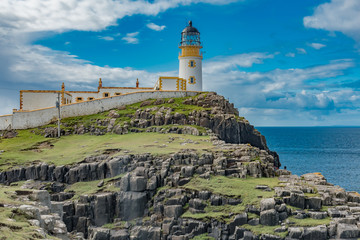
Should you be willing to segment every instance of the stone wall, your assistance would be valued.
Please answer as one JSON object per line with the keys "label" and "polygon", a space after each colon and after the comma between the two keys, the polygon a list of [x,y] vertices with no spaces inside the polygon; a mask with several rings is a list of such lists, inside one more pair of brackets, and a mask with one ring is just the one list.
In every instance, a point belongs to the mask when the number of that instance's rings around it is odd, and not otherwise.
{"label": "stone wall", "polygon": [[4,130],[7,129],[12,122],[12,119],[13,115],[2,115],[4,116],[0,116],[0,130]]}
{"label": "stone wall", "polygon": [[[190,96],[195,96],[199,92],[170,91],[150,91],[146,92],[141,92],[131,93],[113,97],[66,105],[61,107],[61,114],[62,118],[80,116],[94,114],[122,106],[149,99],[172,98],[176,98]],[[14,112],[10,123],[13,129],[23,129],[32,128],[44,125],[56,120],[58,116],[58,112],[56,108],[52,107],[52,108],[43,109],[31,111],[22,111]],[[0,116],[0,130],[7,129],[10,117],[6,117]]]}

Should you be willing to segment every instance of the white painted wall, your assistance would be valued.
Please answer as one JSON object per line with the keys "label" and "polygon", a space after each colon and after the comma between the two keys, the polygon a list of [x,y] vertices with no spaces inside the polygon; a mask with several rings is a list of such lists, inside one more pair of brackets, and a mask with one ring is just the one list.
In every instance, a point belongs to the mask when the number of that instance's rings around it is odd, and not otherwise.
{"label": "white painted wall", "polygon": [[22,100],[23,106],[22,104],[22,109],[25,110],[39,109],[43,108],[54,107],[56,103],[58,95],[58,93],[54,92],[23,92],[22,95],[23,96]]}
{"label": "white painted wall", "polygon": [[[170,98],[176,98],[190,96],[195,96],[199,92],[175,91],[149,91],[147,92],[143,92],[131,93],[113,97],[78,103],[61,106],[61,114],[62,118],[94,114],[137,102],[149,99]],[[39,110],[14,112],[12,118],[12,129],[23,129],[32,128],[44,125],[56,120],[58,115],[58,110],[54,107],[54,108],[43,109]],[[4,130],[5,122],[1,116],[0,121],[0,130]]]}
{"label": "white painted wall", "polygon": [[177,83],[178,79],[169,78],[163,77],[161,77],[162,82],[162,86],[161,90],[167,90],[172,91],[177,90]]}
{"label": "white painted wall", "polygon": [[101,88],[99,94],[99,98],[101,98],[103,97],[103,93],[107,92],[110,93],[110,97],[115,96],[115,93],[120,93],[122,94],[135,92],[144,91],[148,91],[152,89],[132,88]]}
{"label": "white painted wall", "polygon": [[[182,78],[187,80],[186,90],[189,91],[202,91],[202,58],[200,57],[180,57],[179,60],[179,78]],[[190,76],[195,76],[196,82],[196,83],[191,85],[189,80]],[[196,64],[195,68],[189,67],[189,62],[190,60],[194,60]]]}
{"label": "white painted wall", "polygon": [[94,99],[99,98],[101,97],[99,97],[97,92],[71,92],[73,91],[69,92],[72,96],[72,103],[76,103],[77,101],[76,102],[77,97],[82,97],[83,99],[83,101],[88,101],[89,96],[90,97],[93,97]]}
{"label": "white painted wall", "polygon": [[0,116],[0,130],[3,130],[8,128],[8,126],[12,124],[12,119],[13,115],[2,115],[4,116]]}

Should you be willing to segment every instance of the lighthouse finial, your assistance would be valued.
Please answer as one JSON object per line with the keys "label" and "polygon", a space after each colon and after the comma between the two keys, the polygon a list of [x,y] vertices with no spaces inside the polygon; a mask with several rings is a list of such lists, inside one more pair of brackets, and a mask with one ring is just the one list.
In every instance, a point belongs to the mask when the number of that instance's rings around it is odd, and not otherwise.
{"label": "lighthouse finial", "polygon": [[192,27],[192,21],[190,19],[189,24],[189,26]]}

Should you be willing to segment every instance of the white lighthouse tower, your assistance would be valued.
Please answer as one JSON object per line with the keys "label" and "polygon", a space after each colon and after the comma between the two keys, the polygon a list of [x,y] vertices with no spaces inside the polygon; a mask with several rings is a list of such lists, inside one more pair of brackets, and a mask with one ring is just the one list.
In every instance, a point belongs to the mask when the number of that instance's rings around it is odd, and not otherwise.
{"label": "white lighthouse tower", "polygon": [[200,40],[200,32],[196,28],[192,26],[192,21],[189,21],[189,25],[182,31],[181,36],[181,40],[179,48],[182,50],[179,56],[179,78],[186,80],[186,91],[202,91],[202,55],[199,50],[202,48]]}

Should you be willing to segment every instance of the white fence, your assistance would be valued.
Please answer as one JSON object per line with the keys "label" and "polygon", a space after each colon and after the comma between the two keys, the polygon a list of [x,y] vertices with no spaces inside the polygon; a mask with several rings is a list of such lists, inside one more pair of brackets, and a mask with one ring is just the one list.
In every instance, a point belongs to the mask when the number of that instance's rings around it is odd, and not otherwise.
{"label": "white fence", "polygon": [[[174,91],[147,91],[143,92],[130,93],[118,96],[77,103],[61,106],[61,117],[64,118],[94,114],[116,108],[122,106],[150,99],[171,98],[176,98],[190,96],[194,96],[200,92]],[[0,116],[0,130],[4,130],[11,124],[11,129],[23,129],[32,128],[45,125],[57,119],[58,115],[58,109],[54,108],[49,108],[30,111],[17,111],[10,115]]]}

